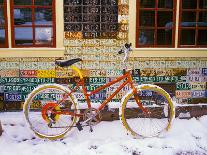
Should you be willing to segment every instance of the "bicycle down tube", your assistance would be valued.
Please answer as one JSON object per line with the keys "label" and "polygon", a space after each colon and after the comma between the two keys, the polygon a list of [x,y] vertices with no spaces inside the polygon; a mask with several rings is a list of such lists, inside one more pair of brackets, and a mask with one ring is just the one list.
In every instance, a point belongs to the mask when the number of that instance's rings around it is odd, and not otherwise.
{"label": "bicycle down tube", "polygon": [[[120,90],[128,84],[129,84],[135,95],[134,96],[136,101],[138,105],[142,110],[143,112],[147,113],[148,111],[144,108],[139,99],[137,95],[137,91],[133,84],[132,78],[130,72],[130,70],[123,75],[102,86],[99,87],[93,91],[92,91],[89,93],[88,93],[84,83],[84,80],[82,79],[78,82],[77,83],[76,87],[73,89],[72,89],[70,93],[65,95],[63,99],[60,102],[60,103],[67,99],[67,95],[68,96],[74,92],[81,86],[82,86],[83,92],[87,102],[88,108],[91,108],[91,101],[89,97],[94,94],[95,94],[108,87],[109,87],[114,84],[122,80],[126,79],[127,80],[123,82],[106,100],[102,102],[100,106],[98,108],[99,111],[103,109],[111,100]],[[82,115],[78,115],[76,116],[80,116]],[[65,114],[68,112],[64,113]],[[70,114],[69,112],[68,114]]]}

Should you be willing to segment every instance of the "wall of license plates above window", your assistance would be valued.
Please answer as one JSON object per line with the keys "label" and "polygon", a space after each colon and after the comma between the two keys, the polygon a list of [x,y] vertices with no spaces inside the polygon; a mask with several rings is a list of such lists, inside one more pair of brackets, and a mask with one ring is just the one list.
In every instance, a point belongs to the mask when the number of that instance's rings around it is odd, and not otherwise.
{"label": "wall of license plates above window", "polygon": [[[75,64],[82,70],[87,85],[87,89],[91,91],[122,74],[122,69],[121,60],[124,55],[117,55],[117,52],[124,43],[128,42],[128,11],[129,9],[128,0],[64,0],[64,35],[65,55],[65,59],[82,58],[83,62]],[[130,58],[127,67],[133,69],[133,77],[137,84],[150,83],[156,84],[164,88],[179,104],[190,103],[207,103],[207,58]],[[36,87],[41,84],[48,83],[57,83],[63,85],[74,86],[74,78],[78,75],[68,68],[61,68],[55,65],[55,58],[0,58],[0,110],[5,109],[21,109],[26,96]],[[99,102],[107,98],[120,84],[116,84],[91,97],[93,102]],[[114,97],[113,101],[119,101],[122,96],[130,89],[126,86],[119,94]],[[76,95],[80,102],[84,102],[83,93],[79,92]],[[34,104],[34,108],[40,106]]]}

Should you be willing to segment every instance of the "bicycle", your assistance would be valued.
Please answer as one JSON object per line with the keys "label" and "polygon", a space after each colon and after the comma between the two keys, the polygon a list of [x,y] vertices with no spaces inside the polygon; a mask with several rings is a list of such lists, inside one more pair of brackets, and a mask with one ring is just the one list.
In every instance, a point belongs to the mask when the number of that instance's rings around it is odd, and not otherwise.
{"label": "bicycle", "polygon": [[[101,121],[101,112],[104,108],[112,99],[115,95],[121,91],[127,85],[131,88],[126,95],[122,98],[119,110],[119,116],[123,125],[129,134],[136,138],[143,137],[150,137],[157,136],[163,132],[168,131],[175,116],[175,110],[170,95],[163,89],[155,85],[145,84],[135,86],[132,75],[131,70],[126,70],[122,75],[90,92],[87,91],[82,73],[77,67],[72,65],[83,60],[79,58],[76,59],[61,61],[56,61],[56,65],[62,67],[66,67],[70,66],[80,77],[75,81],[76,85],[73,89],[57,84],[47,84],[41,85],[36,88],[30,93],[25,101],[23,109],[24,109],[25,118],[36,135],[42,138],[52,139],[57,139],[61,138],[74,127],[78,127],[78,130],[82,130],[84,126],[90,126],[90,132],[94,131],[92,127]],[[92,107],[90,97],[94,94],[122,81],[118,88],[96,108]],[[87,107],[84,111],[79,109],[77,103],[78,101],[73,94],[80,89],[85,97]],[[126,44],[118,53],[120,54],[125,53],[123,62],[124,66],[131,50],[131,44]]]}

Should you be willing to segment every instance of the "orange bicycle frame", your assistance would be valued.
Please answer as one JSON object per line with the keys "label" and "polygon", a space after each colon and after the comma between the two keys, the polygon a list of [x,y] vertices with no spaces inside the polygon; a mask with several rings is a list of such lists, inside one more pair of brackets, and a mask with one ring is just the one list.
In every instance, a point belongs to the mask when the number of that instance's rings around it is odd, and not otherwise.
{"label": "orange bicycle frame", "polygon": [[[97,93],[106,88],[109,87],[114,84],[122,80],[126,79],[107,99],[103,101],[101,105],[98,108],[99,111],[103,109],[111,100],[114,96],[118,94],[120,90],[128,84],[129,84],[135,95],[134,96],[136,101],[138,105],[143,111],[143,112],[147,113],[147,111],[143,106],[140,101],[138,95],[136,95],[137,93],[137,91],[133,84],[132,77],[130,71],[127,71],[125,74],[119,77],[104,85],[99,87],[93,91],[92,91],[88,93],[86,88],[85,85],[84,80],[82,77],[78,83],[76,80],[77,85],[72,89],[70,93],[65,95],[61,101],[58,102],[60,103],[67,99],[67,97],[77,90],[81,85],[88,107],[89,108],[91,108],[91,103],[90,96]],[[77,116],[84,116],[81,114],[71,114],[71,112],[70,112],[64,111],[66,112],[57,112],[57,114],[65,114]]]}

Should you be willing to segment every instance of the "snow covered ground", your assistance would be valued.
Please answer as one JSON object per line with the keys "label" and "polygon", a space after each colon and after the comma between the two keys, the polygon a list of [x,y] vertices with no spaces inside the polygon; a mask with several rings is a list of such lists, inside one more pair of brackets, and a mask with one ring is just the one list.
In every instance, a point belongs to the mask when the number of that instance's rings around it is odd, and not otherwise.
{"label": "snow covered ground", "polygon": [[9,113],[0,113],[0,118],[4,130],[3,134],[0,138],[0,155],[26,155],[30,154],[35,155],[94,155],[98,154],[103,155],[207,155],[207,116],[204,116],[198,119],[193,118],[189,120],[183,119],[175,119],[174,123],[170,131],[163,136],[155,138],[137,139],[133,139],[131,136],[127,135],[124,129],[119,121],[107,122],[102,122],[94,127],[94,132],[90,133],[88,127],[86,127],[80,132],[75,128],[73,132],[68,134],[64,139],[60,140],[52,141],[40,139],[36,137],[26,124],[22,112],[11,112]]}

